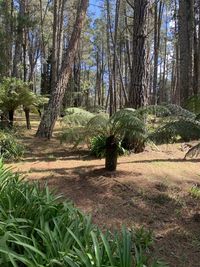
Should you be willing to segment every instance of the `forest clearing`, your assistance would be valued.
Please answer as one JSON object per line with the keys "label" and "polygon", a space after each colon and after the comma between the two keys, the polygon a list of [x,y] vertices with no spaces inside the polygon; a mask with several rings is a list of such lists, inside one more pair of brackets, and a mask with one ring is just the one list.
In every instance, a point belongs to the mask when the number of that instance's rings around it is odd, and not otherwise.
{"label": "forest clearing", "polygon": [[200,58],[200,0],[0,0],[0,267],[200,267]]}

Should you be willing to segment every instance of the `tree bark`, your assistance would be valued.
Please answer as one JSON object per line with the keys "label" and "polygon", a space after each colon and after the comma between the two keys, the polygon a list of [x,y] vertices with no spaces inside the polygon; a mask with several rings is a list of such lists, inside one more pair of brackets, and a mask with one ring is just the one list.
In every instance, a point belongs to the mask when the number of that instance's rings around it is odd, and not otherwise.
{"label": "tree bark", "polygon": [[117,167],[118,150],[118,147],[117,142],[115,138],[115,136],[109,136],[106,141],[106,156],[105,165],[105,169],[109,171],[115,171]]}
{"label": "tree bark", "polygon": [[180,0],[179,3],[179,34],[180,56],[180,85],[179,83],[180,89],[180,97],[181,105],[184,105],[189,96],[191,91],[192,79],[191,75],[192,67],[191,41],[192,35],[193,34],[190,28],[191,16],[191,1],[185,0]]}
{"label": "tree bark", "polygon": [[154,67],[153,76],[153,95],[152,104],[157,104],[157,97],[158,75],[158,61],[159,57],[160,39],[160,33],[162,21],[163,9],[164,5],[162,1],[161,1],[158,9],[158,3],[155,3],[154,12],[154,64],[153,69]]}
{"label": "tree bark", "polygon": [[147,82],[148,81],[147,76],[147,27],[148,11],[149,1],[145,0],[135,0],[134,7],[134,13],[133,36],[133,43],[132,54],[133,52],[132,64],[131,79],[129,91],[129,106],[134,108],[138,108],[146,104]]}
{"label": "tree bark", "polygon": [[31,129],[30,116],[30,109],[28,107],[24,107],[24,111],[26,120],[26,126],[29,131]]}
{"label": "tree bark", "polygon": [[36,134],[37,137],[42,137],[50,139],[52,137],[52,133],[58,116],[67,85],[71,74],[74,61],[77,50],[78,44],[86,15],[89,0],[82,0],[79,8],[78,9],[76,21],[74,27],[72,34],[66,54],[65,61],[61,70],[55,90],[51,95],[46,111],[45,111]]}

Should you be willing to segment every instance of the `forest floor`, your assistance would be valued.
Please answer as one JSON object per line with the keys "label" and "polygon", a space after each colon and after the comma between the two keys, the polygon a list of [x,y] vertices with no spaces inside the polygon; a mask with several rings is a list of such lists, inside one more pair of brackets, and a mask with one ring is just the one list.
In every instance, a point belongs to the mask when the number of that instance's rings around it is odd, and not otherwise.
{"label": "forest floor", "polygon": [[[153,230],[155,238],[155,243],[153,251],[153,255],[169,263],[169,267],[200,267],[200,214],[200,198],[194,199],[189,192],[193,185],[200,185],[200,159],[195,159],[183,160],[185,152],[181,149],[181,144],[165,145],[160,146],[156,149],[147,148],[145,152],[119,158],[118,168],[116,172],[112,173],[104,171],[104,160],[96,160],[89,156],[87,149],[81,149],[74,151],[65,145],[61,144],[55,136],[51,141],[40,140],[34,137],[38,122],[34,120],[33,126],[31,131],[22,130],[22,140],[26,147],[27,151],[22,161],[11,164],[14,169],[21,173],[31,180],[38,180],[42,183],[48,183],[48,185],[66,198],[74,202],[76,206],[87,213],[92,214],[93,222],[103,228],[105,226],[111,229],[120,228],[122,224],[132,227],[144,226],[149,229]],[[54,135],[57,136],[61,128],[58,122]]]}

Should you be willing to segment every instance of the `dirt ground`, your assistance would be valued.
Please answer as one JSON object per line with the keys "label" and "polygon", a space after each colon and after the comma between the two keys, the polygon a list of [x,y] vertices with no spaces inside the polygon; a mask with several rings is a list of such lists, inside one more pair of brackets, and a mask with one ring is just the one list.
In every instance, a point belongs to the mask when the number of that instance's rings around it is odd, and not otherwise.
{"label": "dirt ground", "polygon": [[[22,140],[26,147],[27,151],[24,157],[23,161],[11,164],[17,171],[23,174],[30,180],[39,180],[43,183],[47,182],[50,187],[55,189],[66,198],[74,202],[76,206],[85,212],[92,214],[93,222],[102,227],[109,227],[110,229],[119,228],[124,224],[129,227],[145,226],[147,228],[153,230],[155,238],[155,243],[153,251],[153,255],[169,263],[169,267],[200,267],[200,199],[194,199],[189,193],[192,186],[196,185],[200,185],[200,159],[195,159],[184,161],[183,158],[185,153],[182,149],[181,144],[167,145],[159,146],[158,149],[147,148],[145,152],[124,157],[120,157],[117,171],[113,173],[106,172],[104,169],[104,160],[97,160],[89,157],[87,149],[81,149],[78,151],[74,151],[65,145],[61,145],[55,136],[51,141],[40,140],[33,137],[38,123],[34,122],[33,128],[30,132],[22,131],[24,136]],[[59,123],[54,134],[57,135],[60,129]]]}

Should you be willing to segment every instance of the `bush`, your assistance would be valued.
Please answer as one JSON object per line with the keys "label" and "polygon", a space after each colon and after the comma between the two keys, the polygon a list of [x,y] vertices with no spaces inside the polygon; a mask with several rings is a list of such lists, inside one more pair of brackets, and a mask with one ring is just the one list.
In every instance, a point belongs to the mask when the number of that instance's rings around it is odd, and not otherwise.
{"label": "bush", "polygon": [[[96,136],[91,139],[90,143],[91,147],[90,145],[91,154],[98,158],[105,158],[106,148],[106,141],[107,137],[105,136]],[[123,155],[127,153],[127,150],[122,147],[122,146],[120,141],[118,144],[118,153],[119,155]]]}
{"label": "bush", "polygon": [[70,204],[66,202],[62,203],[49,191],[48,187],[42,190],[37,184],[30,184],[21,180],[19,176],[14,174],[9,169],[4,169],[1,162],[0,169],[0,238],[1,242],[0,251],[0,265],[5,267],[18,266],[26,266],[30,267],[41,266],[50,266],[54,267],[58,266],[85,267],[104,267],[114,266],[118,267],[165,266],[160,263],[156,262],[152,264],[148,263],[147,254],[151,237],[143,231],[139,233],[127,231],[124,227],[121,234],[115,233],[114,235],[109,232],[103,233],[91,223],[90,217],[84,215]]}
{"label": "bush", "polygon": [[0,131],[0,151],[1,157],[5,158],[6,159],[17,159],[23,156],[24,152],[24,148],[17,140],[13,135],[3,131]]}

